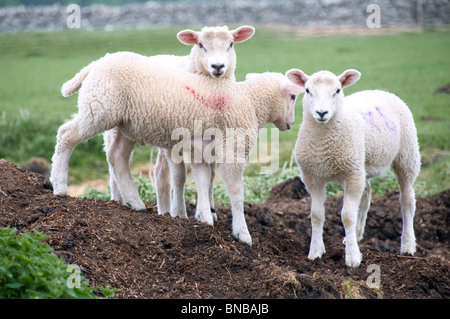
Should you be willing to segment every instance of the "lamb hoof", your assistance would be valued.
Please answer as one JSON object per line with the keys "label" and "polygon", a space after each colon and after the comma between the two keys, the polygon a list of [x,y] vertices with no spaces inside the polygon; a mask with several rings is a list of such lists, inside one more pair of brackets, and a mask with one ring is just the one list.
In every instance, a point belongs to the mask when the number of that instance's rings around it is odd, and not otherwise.
{"label": "lamb hoof", "polygon": [[350,267],[351,268],[357,268],[359,267],[361,262],[359,261],[346,261],[346,266]]}
{"label": "lamb hoof", "polygon": [[318,258],[320,259],[322,255],[317,254],[313,254],[309,253],[308,255],[308,259],[313,260],[317,259]]}
{"label": "lamb hoof", "polygon": [[149,211],[146,209],[139,209],[141,210],[136,210],[137,213],[146,213]]}
{"label": "lamb hoof", "polygon": [[325,252],[325,247],[323,243],[323,242],[321,243],[316,245],[312,245],[310,246],[310,250],[308,255],[308,259],[313,260],[317,258],[321,258],[322,256]]}
{"label": "lamb hoof", "polygon": [[176,218],[174,217],[178,217],[188,219],[188,217],[186,211],[186,207],[184,206],[180,206],[182,207],[177,207],[169,212],[171,217]]}
{"label": "lamb hoof", "polygon": [[345,262],[348,267],[355,268],[359,267],[362,259],[362,255],[358,252],[353,255],[350,256],[346,254]]}
{"label": "lamb hoof", "polygon": [[214,208],[211,208],[211,212],[213,219],[214,224],[216,221],[217,223],[217,216],[216,212]]}
{"label": "lamb hoof", "polygon": [[176,216],[183,219],[188,219],[188,216],[186,212],[182,212],[184,213],[180,213]]}
{"label": "lamb hoof", "polygon": [[242,232],[237,234],[233,234],[233,237],[239,241],[241,243],[250,247],[252,247],[252,240],[250,235],[247,230],[246,232]]}
{"label": "lamb hoof", "polygon": [[401,255],[409,255],[413,256],[415,254],[416,250],[415,238],[411,240],[402,240],[401,249],[400,251]]}
{"label": "lamb hoof", "polygon": [[208,216],[200,215],[201,216],[196,216],[195,219],[200,222],[206,224],[210,226],[213,226],[214,224],[213,220],[212,215]]}
{"label": "lamb hoof", "polygon": [[144,204],[142,203],[141,205],[137,205],[135,206],[130,203],[126,203],[126,207],[127,206],[134,210],[138,212],[144,212],[144,211],[146,212],[147,210]]}
{"label": "lamb hoof", "polygon": [[56,195],[56,197],[63,199],[67,199],[68,197],[68,195]]}
{"label": "lamb hoof", "polygon": [[409,247],[405,248],[402,248],[401,251],[401,255],[404,256],[414,256],[415,252],[416,252],[416,248],[414,247]]}

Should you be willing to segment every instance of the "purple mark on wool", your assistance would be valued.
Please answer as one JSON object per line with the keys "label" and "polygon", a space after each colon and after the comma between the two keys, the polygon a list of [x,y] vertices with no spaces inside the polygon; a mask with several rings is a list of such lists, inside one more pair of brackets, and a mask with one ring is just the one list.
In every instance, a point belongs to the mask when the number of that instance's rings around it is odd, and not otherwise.
{"label": "purple mark on wool", "polygon": [[385,121],[386,127],[387,127],[389,131],[394,132],[398,131],[397,130],[397,128],[394,122],[386,116],[384,114],[379,106],[376,106],[375,108],[378,113],[383,119]]}
{"label": "purple mark on wool", "polygon": [[376,129],[379,133],[380,131],[380,130],[376,125],[374,121],[374,113],[370,111],[369,112],[363,113],[361,113],[361,114],[365,120],[371,127],[372,129]]}

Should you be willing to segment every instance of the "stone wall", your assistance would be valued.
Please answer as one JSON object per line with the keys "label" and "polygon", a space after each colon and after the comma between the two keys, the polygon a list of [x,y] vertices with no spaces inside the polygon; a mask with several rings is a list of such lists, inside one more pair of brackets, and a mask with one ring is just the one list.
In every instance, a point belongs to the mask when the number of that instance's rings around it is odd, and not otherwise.
{"label": "stone wall", "polygon": [[[377,4],[380,9],[381,27],[410,26],[432,26],[450,23],[450,0],[315,0],[267,1],[222,0],[224,1],[192,2],[149,2],[142,4],[123,5],[119,7],[100,5],[81,7],[81,28],[102,28],[106,29],[129,28],[143,28],[155,26],[182,25],[200,26],[205,25],[238,24],[273,24],[311,27],[316,26],[344,26],[366,27],[366,21],[371,13],[366,11],[369,4]],[[69,15],[66,6],[57,4],[49,6],[19,7],[0,8],[0,31],[31,30],[57,30],[67,28],[67,19]]]}

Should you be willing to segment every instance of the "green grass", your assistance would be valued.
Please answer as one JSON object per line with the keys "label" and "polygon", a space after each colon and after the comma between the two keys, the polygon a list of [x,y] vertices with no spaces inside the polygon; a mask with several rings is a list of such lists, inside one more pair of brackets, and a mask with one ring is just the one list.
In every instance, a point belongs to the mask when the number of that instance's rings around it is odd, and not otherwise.
{"label": "green grass", "polygon": [[[416,189],[425,195],[448,188],[450,184],[450,140],[450,95],[435,95],[436,89],[450,82],[450,29],[392,34],[351,35],[305,36],[288,29],[278,31],[273,28],[256,26],[256,34],[252,39],[236,46],[238,60],[236,77],[242,81],[249,72],[277,71],[284,72],[292,68],[299,68],[309,74],[325,68],[338,74],[348,68],[355,68],[362,72],[362,80],[345,90],[346,94],[365,89],[384,89],[396,94],[406,102],[413,112],[418,130],[423,165]],[[19,164],[23,163],[33,156],[40,156],[50,160],[53,153],[57,128],[76,111],[76,96],[64,100],[60,93],[61,85],[91,61],[99,58],[108,52],[127,50],[146,55],[167,53],[187,56],[191,47],[180,44],[174,35],[184,27],[171,27],[143,30],[101,31],[72,30],[53,32],[0,33],[0,158],[5,158]],[[102,138],[98,136],[76,147],[71,158],[69,175],[73,184],[84,180],[105,177],[107,173],[106,157],[102,151]],[[297,103],[296,122],[290,131],[280,133],[280,166],[290,159],[302,118],[300,98]],[[149,160],[149,147],[137,147],[131,165],[136,166]],[[258,164],[250,164],[246,170],[246,175],[260,178]]]}

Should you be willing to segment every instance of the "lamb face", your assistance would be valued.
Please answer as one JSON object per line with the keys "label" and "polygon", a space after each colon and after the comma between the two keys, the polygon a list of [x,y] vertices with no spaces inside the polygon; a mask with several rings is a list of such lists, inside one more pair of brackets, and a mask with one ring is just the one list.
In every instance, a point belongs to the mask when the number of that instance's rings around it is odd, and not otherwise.
{"label": "lamb face", "polygon": [[[273,124],[281,131],[290,130],[295,120],[295,105],[298,94],[303,93],[304,90],[300,83],[294,82],[298,79],[295,77],[291,77],[290,80],[286,79],[281,81],[280,88],[281,98],[279,110],[275,120],[273,120]],[[287,75],[291,72],[296,72],[294,71],[289,71],[285,74]]]}
{"label": "lamb face", "polygon": [[234,30],[229,30],[225,27],[205,27],[199,32],[191,30],[185,30],[178,33],[177,37],[182,43],[191,45],[194,44],[190,55],[195,67],[195,73],[214,76],[218,78],[223,77],[234,78],[236,62],[236,55],[234,49],[234,42],[242,42],[253,36],[254,32],[254,28],[249,26],[243,26]]}
{"label": "lamb face", "polygon": [[312,76],[306,84],[306,94],[304,98],[304,105],[307,106],[310,114],[317,123],[326,124],[335,114],[338,108],[342,105],[343,95],[341,92],[341,85],[335,76],[330,77],[325,72]]}
{"label": "lamb face", "polygon": [[326,124],[331,120],[342,106],[344,97],[342,89],[355,83],[360,77],[360,73],[355,70],[348,70],[337,77],[332,73],[328,71],[321,71],[309,76],[298,70],[300,72],[288,74],[288,76],[292,81],[296,80],[301,86],[302,82],[306,93],[303,100],[303,106],[305,110],[317,123]]}

